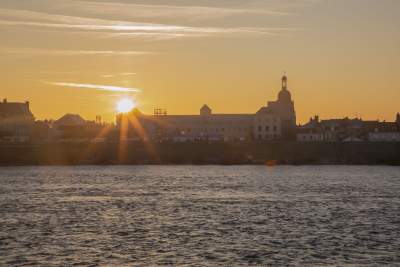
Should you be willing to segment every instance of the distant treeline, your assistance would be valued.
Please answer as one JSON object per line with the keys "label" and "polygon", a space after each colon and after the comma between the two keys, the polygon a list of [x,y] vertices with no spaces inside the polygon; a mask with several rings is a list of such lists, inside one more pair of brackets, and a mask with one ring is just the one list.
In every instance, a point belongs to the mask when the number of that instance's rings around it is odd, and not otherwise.
{"label": "distant treeline", "polygon": [[192,143],[146,143],[142,142],[116,143],[108,143],[70,142],[65,143],[17,144],[0,144],[0,165],[104,165],[127,164],[246,164],[265,164],[269,163],[298,165],[305,164],[373,164],[400,165],[400,143],[365,143],[361,142],[349,143],[303,143],[291,142],[239,143],[210,143],[206,142]]}

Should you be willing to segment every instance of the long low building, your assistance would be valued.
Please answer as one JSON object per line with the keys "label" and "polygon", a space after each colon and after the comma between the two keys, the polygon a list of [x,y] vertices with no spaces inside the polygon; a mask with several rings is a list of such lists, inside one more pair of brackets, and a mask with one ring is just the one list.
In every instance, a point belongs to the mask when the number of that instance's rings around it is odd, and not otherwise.
{"label": "long low building", "polygon": [[117,126],[121,134],[121,139],[140,139],[178,141],[194,141],[198,140],[219,141],[273,140],[282,139],[295,139],[296,117],[294,103],[291,98],[291,95],[287,87],[287,76],[282,76],[282,87],[278,95],[278,100],[268,102],[266,106],[259,109],[259,111],[253,114],[214,114],[208,105],[204,105],[200,110],[199,115],[168,115],[164,112],[158,110],[152,115],[145,115],[136,109],[129,113],[122,113],[117,115]]}

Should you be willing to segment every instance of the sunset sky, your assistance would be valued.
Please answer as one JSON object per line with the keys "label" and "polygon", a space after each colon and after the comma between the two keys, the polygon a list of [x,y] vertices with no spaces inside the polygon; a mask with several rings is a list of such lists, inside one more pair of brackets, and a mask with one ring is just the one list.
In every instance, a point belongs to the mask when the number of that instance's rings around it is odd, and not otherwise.
{"label": "sunset sky", "polygon": [[317,114],[322,118],[335,118],[360,116],[364,119],[394,120],[396,112],[400,112],[400,0],[145,0],[0,0],[0,68],[1,74],[0,97],[15,101],[30,101],[32,111],[38,119],[51,118],[56,119],[67,113],[79,113],[86,119],[94,120],[96,114],[108,121],[114,121],[116,102],[125,96],[133,97],[143,112],[152,113],[154,108],[167,108],[169,114],[198,114],[200,107],[206,103],[217,113],[254,113],[269,100],[274,100],[280,88],[280,79],[284,71],[288,73],[290,90],[294,99],[299,122],[306,122],[310,116]]}

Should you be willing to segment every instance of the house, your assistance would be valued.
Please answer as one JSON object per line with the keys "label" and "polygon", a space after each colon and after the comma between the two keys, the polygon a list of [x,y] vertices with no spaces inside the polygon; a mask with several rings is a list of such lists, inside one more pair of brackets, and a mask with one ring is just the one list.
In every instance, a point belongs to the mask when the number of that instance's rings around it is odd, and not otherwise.
{"label": "house", "polygon": [[57,139],[87,139],[86,127],[87,129],[87,122],[80,115],[76,114],[66,114],[60,118],[53,123],[53,136]]}
{"label": "house", "polygon": [[32,136],[35,119],[30,109],[29,102],[22,103],[14,102],[9,102],[5,98],[0,104],[0,142],[27,142],[31,140]]}
{"label": "house", "polygon": [[341,119],[332,119],[320,121],[318,116],[311,118],[309,122],[303,125],[297,127],[297,141],[302,142],[360,142],[364,141],[382,142],[397,141],[400,130],[400,115],[397,114],[395,122],[368,121],[364,121],[358,118],[352,119],[347,118]]}
{"label": "house", "polygon": [[369,132],[368,135],[368,140],[372,142],[400,142],[400,114],[398,113],[397,113],[395,122],[380,122],[376,124],[374,130]]}

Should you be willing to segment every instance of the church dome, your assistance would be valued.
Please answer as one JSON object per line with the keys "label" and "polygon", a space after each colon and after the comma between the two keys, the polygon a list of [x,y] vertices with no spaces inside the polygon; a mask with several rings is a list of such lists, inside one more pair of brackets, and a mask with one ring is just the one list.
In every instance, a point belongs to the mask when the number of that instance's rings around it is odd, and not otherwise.
{"label": "church dome", "polygon": [[291,93],[287,90],[285,89],[287,88],[285,88],[281,90],[278,95],[278,100],[282,102],[290,102],[291,100]]}

